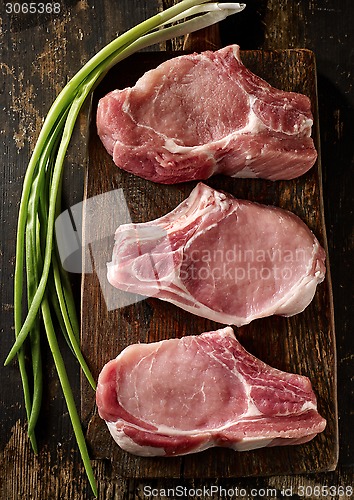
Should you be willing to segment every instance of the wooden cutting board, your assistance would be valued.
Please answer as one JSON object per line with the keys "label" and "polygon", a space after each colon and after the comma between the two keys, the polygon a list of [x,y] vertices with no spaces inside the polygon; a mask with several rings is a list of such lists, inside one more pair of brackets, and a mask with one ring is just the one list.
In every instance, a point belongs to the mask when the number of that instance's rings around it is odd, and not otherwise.
{"label": "wooden cutting board", "polygon": [[[93,99],[85,193],[87,204],[84,214],[84,243],[86,251],[85,271],[82,278],[82,349],[96,379],[105,363],[131,343],[152,341],[192,334],[197,334],[220,327],[217,323],[194,316],[170,304],[151,298],[129,304],[114,310],[108,310],[107,305],[112,296],[124,302],[124,293],[109,288],[105,277],[106,263],[111,260],[115,223],[128,221],[141,222],[157,218],[168,212],[189,195],[196,182],[169,186],[155,184],[122,171],[116,167],[99,140],[95,127],[95,112],[98,99],[112,89],[133,85],[139,76],[175,54],[163,53],[139,53],[112,69],[97,89]],[[136,457],[120,450],[111,437],[95,406],[95,396],[86,381],[82,379],[82,417],[87,426],[87,438],[93,458],[110,458],[116,474],[125,477],[186,477],[201,478],[288,474],[334,470],[338,454],[338,436],[336,390],[336,356],[332,296],[328,260],[326,280],[319,285],[314,299],[305,311],[291,318],[273,317],[257,320],[235,331],[243,346],[253,354],[270,365],[279,369],[309,376],[318,399],[319,412],[327,419],[327,426],[324,432],[305,445],[261,449],[247,452],[235,452],[228,449],[213,449],[197,454],[172,458],[148,458]],[[238,179],[216,176],[205,182],[212,187],[225,190],[236,197],[278,206],[292,211],[308,224],[323,246],[327,249],[322,197],[321,162],[320,155],[317,163],[307,174],[295,180],[274,182],[257,179]],[[275,87],[308,95],[312,101],[314,118],[313,138],[320,154],[315,58],[309,50],[300,50],[245,51],[241,53],[244,64]],[[105,193],[109,196],[96,198],[94,204],[90,203],[91,198]]]}

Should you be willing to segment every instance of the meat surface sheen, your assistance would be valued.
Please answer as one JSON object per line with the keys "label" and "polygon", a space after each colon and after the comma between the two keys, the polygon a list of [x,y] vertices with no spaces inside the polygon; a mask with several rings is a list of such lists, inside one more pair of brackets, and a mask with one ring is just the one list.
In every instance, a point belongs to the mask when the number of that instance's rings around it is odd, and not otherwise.
{"label": "meat surface sheen", "polygon": [[116,231],[112,259],[107,268],[108,281],[119,289],[168,301],[194,314],[225,324],[241,326],[257,318],[275,315],[291,316],[304,310],[314,297],[317,284],[324,280],[325,272],[325,252],[309,228],[294,214],[282,209],[237,199],[199,183],[185,200],[171,212],[161,218],[144,223],[120,225]]}
{"label": "meat surface sheen", "polygon": [[[118,357],[105,365],[99,376],[96,397],[99,414],[105,420],[112,435],[121,448],[136,455],[149,456],[164,455],[168,456],[189,454],[216,446],[228,447],[239,451],[271,446],[305,443],[324,430],[326,422],[317,411],[316,398],[307,377],[280,371],[267,365],[247,352],[236,339],[231,327],[179,339],[173,339],[147,344],[133,344],[122,351]],[[173,373],[173,377],[165,375]]]}
{"label": "meat surface sheen", "polygon": [[247,69],[241,61],[239,47],[232,45],[215,52],[207,52],[176,57],[145,73],[132,88],[112,91],[100,100],[97,112],[97,133],[118,167],[151,181],[169,184],[207,178],[217,173],[238,177],[256,177],[274,180],[295,178],[306,172],[314,165],[317,155],[311,136],[312,118],[310,98],[300,94],[276,89]]}

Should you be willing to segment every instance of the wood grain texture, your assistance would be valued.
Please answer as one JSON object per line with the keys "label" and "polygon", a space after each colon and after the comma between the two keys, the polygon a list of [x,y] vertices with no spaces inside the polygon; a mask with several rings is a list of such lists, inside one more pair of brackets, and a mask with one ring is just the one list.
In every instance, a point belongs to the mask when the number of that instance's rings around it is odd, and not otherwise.
{"label": "wood grain texture", "polygon": [[[309,376],[318,397],[319,411],[328,420],[325,432],[309,443],[301,446],[257,450],[252,452],[238,453],[223,449],[208,450],[200,454],[170,459],[135,457],[120,450],[110,436],[103,421],[97,416],[94,399],[84,381],[82,391],[82,404],[83,416],[88,422],[88,438],[94,458],[110,458],[118,475],[125,477],[224,477],[268,475],[314,471],[333,470],[337,464],[338,440],[336,396],[336,362],[333,311],[330,275],[329,270],[325,282],[319,286],[314,300],[304,312],[291,318],[272,317],[259,320],[236,330],[236,335],[250,352],[275,368]],[[161,339],[199,333],[217,328],[219,324],[192,315],[170,304],[152,298],[108,312],[97,273],[84,274],[82,292],[82,348],[96,377],[104,364],[131,343],[156,341]],[[122,190],[132,222],[141,222],[154,219],[168,212],[188,196],[195,183],[191,182],[172,186],[162,186],[139,178],[118,169],[104,149],[96,133],[94,113],[89,143],[89,159],[86,180],[86,195],[87,199],[115,189]],[[326,249],[327,244],[323,215],[321,165],[320,155],[315,167],[303,176],[295,180],[274,182],[257,179],[233,179],[218,175],[206,182],[213,187],[225,190],[237,197],[278,206],[292,211],[308,224]],[[313,135],[319,152],[317,109],[316,74],[314,54],[306,50],[284,50],[280,51],[244,51],[241,57],[247,67],[276,87],[306,94],[311,98],[315,120]],[[138,54],[111,71],[94,95],[93,114],[99,98],[113,88],[123,88],[134,83],[143,72],[172,55],[167,53]],[[111,257],[113,234],[108,238],[103,214],[99,215],[99,224],[95,223],[92,212],[87,212],[85,219],[85,246],[91,242],[94,265],[101,277]]]}

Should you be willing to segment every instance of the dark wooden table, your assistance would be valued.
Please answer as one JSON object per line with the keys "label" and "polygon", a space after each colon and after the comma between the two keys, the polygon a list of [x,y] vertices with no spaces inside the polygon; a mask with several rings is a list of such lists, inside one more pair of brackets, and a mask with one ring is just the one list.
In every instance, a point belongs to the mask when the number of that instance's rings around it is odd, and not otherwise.
{"label": "dark wooden table", "polygon": [[[144,498],[144,486],[159,488],[172,488],[178,485],[189,488],[208,488],[216,486],[234,490],[234,498],[325,498],[325,491],[314,488],[328,486],[328,498],[349,498],[345,488],[352,486],[354,459],[353,417],[353,353],[352,262],[353,182],[350,173],[353,166],[354,140],[354,93],[353,88],[354,60],[354,9],[352,0],[313,0],[309,1],[277,0],[248,0],[246,11],[221,23],[222,44],[237,43],[244,49],[308,48],[314,52],[317,60],[319,104],[325,214],[333,287],[337,344],[340,449],[338,467],[334,472],[312,474],[218,480],[151,480],[119,478],[108,460],[93,461],[94,472],[99,483],[99,499]],[[60,12],[49,14],[11,13],[15,2],[0,6],[1,66],[0,98],[1,110],[2,171],[0,197],[0,272],[1,322],[0,359],[4,360],[13,340],[13,279],[17,213],[25,168],[43,119],[56,95],[84,62],[118,34],[162,8],[172,4],[173,0],[80,0],[59,0]],[[45,351],[45,403],[39,423],[39,455],[34,456],[28,443],[21,383],[16,362],[5,368],[1,366],[0,429],[0,499],[32,499],[45,500],[59,499],[82,500],[92,498],[76,445],[69,418],[49,352]],[[84,167],[82,157],[71,150],[66,167],[64,204],[69,205],[82,200]],[[67,367],[76,390],[77,403],[80,404],[80,373],[71,356],[67,356]],[[79,308],[80,302],[80,275],[72,276]],[[180,42],[166,42],[160,49],[181,49]],[[225,498],[225,492],[220,489],[209,498]],[[154,498],[165,498],[161,490]]]}

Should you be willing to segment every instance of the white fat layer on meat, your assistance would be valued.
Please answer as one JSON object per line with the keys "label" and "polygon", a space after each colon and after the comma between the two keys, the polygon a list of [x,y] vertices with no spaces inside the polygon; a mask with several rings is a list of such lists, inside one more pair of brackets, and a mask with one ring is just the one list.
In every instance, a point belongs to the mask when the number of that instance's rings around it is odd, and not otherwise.
{"label": "white fat layer on meat", "polygon": [[156,447],[141,446],[134,442],[131,438],[126,435],[122,429],[117,429],[116,423],[112,422],[106,422],[108,428],[114,440],[123,450],[127,451],[136,455],[145,456],[163,456],[166,454],[164,449]]}
{"label": "white fat layer on meat", "polygon": [[[108,428],[115,442],[124,450],[133,454],[140,456],[165,456],[166,454],[164,448],[155,447],[151,446],[142,446],[138,444],[131,438],[124,433],[124,427],[121,429],[117,429],[116,423],[112,422],[106,422]],[[197,447],[195,447],[188,453],[197,453],[205,450],[213,446],[213,441],[206,441]],[[182,431],[180,434],[184,434]]]}
{"label": "white fat layer on meat", "polygon": [[237,451],[247,451],[261,448],[269,446],[273,440],[273,438],[269,439],[258,437],[251,438],[244,439],[240,441],[239,441],[232,444],[231,448]]}
{"label": "white fat layer on meat", "polygon": [[323,281],[325,276],[324,272],[317,266],[314,275],[310,274],[313,264],[315,258],[319,249],[319,243],[317,242],[313,244],[312,255],[306,270],[306,273],[300,278],[298,282],[287,295],[285,295],[280,303],[278,301],[277,309],[277,313],[287,317],[303,311],[312,300],[315,294],[317,285]]}
{"label": "white fat layer on meat", "polygon": [[[247,419],[249,423],[258,421],[262,415],[257,409],[257,414],[252,415],[251,411],[243,414],[238,417],[236,421],[228,422],[221,426],[203,430],[199,428],[187,430],[168,426],[163,424],[157,426],[153,433],[168,436],[187,436],[209,436],[209,440],[211,440],[212,436],[223,432],[234,426],[239,421],[241,422]],[[145,430],[144,428],[126,421],[120,419],[116,422],[112,422],[106,421],[108,427],[114,439],[122,448],[127,449],[130,438],[124,434],[123,429],[126,424],[138,431]],[[271,428],[270,430],[264,430],[264,433],[272,436],[271,438],[261,437],[248,437],[240,441],[251,442],[260,439],[267,439],[271,440],[275,438],[281,437],[282,431],[277,431],[273,432]],[[317,406],[310,401],[306,401],[298,414],[299,415],[311,410],[317,411]],[[298,433],[298,429],[288,430],[284,437],[291,438]],[[127,445],[121,444],[125,437],[127,441]],[[151,425],[150,421],[145,423]],[[278,414],[279,417],[283,416],[282,414]],[[119,423],[119,429],[116,427]]]}
{"label": "white fat layer on meat", "polygon": [[[126,435],[123,429],[117,429],[116,424],[112,422],[106,422],[109,430],[114,440],[122,449],[135,455],[148,457],[159,456],[166,456],[165,449],[152,446],[142,446],[138,444],[131,438]],[[257,437],[249,437],[232,443],[228,443],[228,447],[236,451],[242,452],[243,451],[248,451],[270,446],[275,439],[279,439],[280,435],[275,438]],[[187,454],[198,453],[214,446],[220,446],[220,444],[215,443],[213,439],[205,441],[198,446],[190,450]],[[291,441],[294,439],[290,437],[283,437],[284,441]]]}
{"label": "white fat layer on meat", "polygon": [[[109,430],[116,443],[124,450],[139,456],[143,456],[147,457],[151,456],[166,456],[165,449],[151,446],[142,446],[138,444],[132,439],[125,434],[123,429],[117,429],[116,424],[111,422],[106,422]],[[271,446],[274,440],[281,438],[280,436],[270,438],[262,437],[249,437],[232,443],[228,443],[227,447],[240,452],[253,450],[269,446]],[[221,445],[221,443],[216,443],[210,435],[210,439],[205,441],[198,446],[193,448],[187,453],[183,453],[183,455],[188,454],[197,453],[212,447]],[[284,443],[293,441],[293,439],[299,439],[295,437],[284,436]],[[303,436],[304,442],[306,442],[306,436]],[[316,435],[309,434],[309,437]]]}
{"label": "white fat layer on meat", "polygon": [[[124,450],[137,455],[144,456],[163,456],[166,454],[163,448],[151,446],[142,446],[138,444],[130,437],[125,434],[124,430],[125,422],[121,420],[117,422],[110,422],[106,421],[107,426],[115,442]],[[202,451],[208,448],[220,445],[213,439],[213,435],[227,430],[230,424],[209,430],[203,431],[199,429],[185,430],[181,430],[162,425],[155,430],[153,434],[175,437],[183,436],[188,437],[205,436],[206,438],[198,447],[194,448],[190,453],[194,453]],[[238,451],[243,451],[266,447],[275,439],[281,438],[285,440],[299,439],[297,428],[282,436],[281,432],[264,431],[272,436],[270,437],[250,436],[240,440],[231,443],[227,446]],[[134,428],[138,431],[145,430],[140,427],[127,422],[130,428]],[[118,429],[117,425],[121,426]]]}

